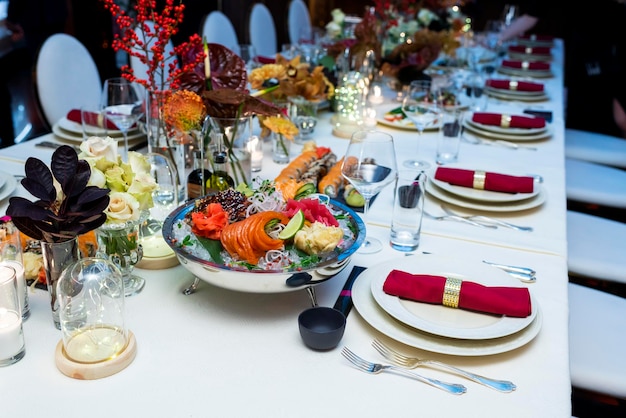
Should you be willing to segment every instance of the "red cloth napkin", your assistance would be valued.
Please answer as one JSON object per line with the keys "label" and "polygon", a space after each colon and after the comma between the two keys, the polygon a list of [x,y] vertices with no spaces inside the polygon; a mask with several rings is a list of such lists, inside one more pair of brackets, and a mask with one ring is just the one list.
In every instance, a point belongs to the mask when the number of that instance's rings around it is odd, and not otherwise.
{"label": "red cloth napkin", "polygon": [[[458,308],[474,311],[519,318],[528,317],[532,311],[530,295],[528,289],[523,287],[502,287],[486,286],[469,281],[462,281],[459,296]],[[383,291],[388,294],[406,299],[433,304],[442,304],[442,300],[446,278],[442,276],[412,274],[394,269],[388,275],[383,287]]]}
{"label": "red cloth napkin", "polygon": [[[102,127],[103,121],[101,117],[98,113],[92,112],[87,112],[87,123],[92,126]],[[78,109],[73,109],[68,112],[67,117],[68,120],[81,124],[82,124],[81,111]],[[113,130],[119,130],[114,123],[107,119],[106,122],[106,128]]]}
{"label": "red cloth napkin", "polygon": [[550,63],[542,62],[533,62],[519,61],[503,60],[502,65],[503,67],[519,69],[538,70],[543,71],[550,70]]}
{"label": "red cloth napkin", "polygon": [[[532,193],[534,189],[534,178],[529,176],[515,176],[490,172],[485,172],[484,190],[508,193]],[[437,167],[435,174],[435,179],[454,185],[473,188],[474,186],[474,177],[475,171],[463,169],[442,167]]]}
{"label": "red cloth napkin", "polygon": [[[536,128],[544,128],[546,123],[545,119],[538,117],[517,116],[513,115],[508,117],[510,117],[509,128],[523,128],[527,129]],[[472,121],[481,124],[504,127],[502,124],[502,116],[509,116],[498,113],[475,112],[472,117]]]}
{"label": "red cloth napkin", "polygon": [[[544,85],[539,83],[528,82],[520,81],[504,80],[496,79],[490,79],[486,81],[486,85],[493,88],[499,89],[520,91],[533,92],[539,92],[544,90]],[[511,83],[516,83],[516,87],[513,89]]]}
{"label": "red cloth napkin", "polygon": [[509,47],[509,52],[520,53],[524,54],[547,55],[551,55],[551,49],[548,47],[529,47],[521,45],[515,45]]}
{"label": "red cloth napkin", "polygon": [[272,64],[276,62],[275,58],[274,57],[256,56],[256,61],[262,64]]}
{"label": "red cloth napkin", "polygon": [[527,40],[547,42],[555,40],[553,36],[546,35],[528,34],[527,35],[523,35],[519,37],[520,39]]}

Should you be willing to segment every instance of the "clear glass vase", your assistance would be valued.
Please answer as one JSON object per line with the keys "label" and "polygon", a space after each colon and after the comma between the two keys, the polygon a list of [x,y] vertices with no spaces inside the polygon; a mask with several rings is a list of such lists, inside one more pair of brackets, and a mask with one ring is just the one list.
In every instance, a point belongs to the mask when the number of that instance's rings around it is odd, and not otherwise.
{"label": "clear glass vase", "polygon": [[62,242],[54,243],[41,241],[42,260],[46,277],[46,282],[49,294],[53,321],[56,328],[61,329],[59,314],[59,302],[57,296],[57,284],[59,279],[65,268],[72,264],[80,259],[80,255],[78,237]]}
{"label": "clear glass vase", "polygon": [[95,230],[95,233],[98,245],[97,256],[108,259],[112,262],[120,269],[123,279],[125,296],[130,296],[140,293],[145,284],[145,280],[137,275],[132,274],[134,267],[143,258],[143,249],[139,237],[140,226],[146,219],[148,215],[147,211],[136,220],[133,220],[122,223],[117,223],[107,222]]}
{"label": "clear glass vase", "polygon": [[271,137],[272,139],[272,156],[275,163],[281,164],[285,164],[289,163],[290,159],[289,151],[291,142],[280,134],[276,133],[272,133]]}

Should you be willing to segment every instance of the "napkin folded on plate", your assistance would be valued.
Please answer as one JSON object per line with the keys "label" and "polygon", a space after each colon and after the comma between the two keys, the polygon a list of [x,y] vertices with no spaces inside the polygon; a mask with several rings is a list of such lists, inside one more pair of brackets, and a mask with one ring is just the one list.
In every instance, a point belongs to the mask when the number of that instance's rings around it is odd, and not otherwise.
{"label": "napkin folded on plate", "polygon": [[[487,286],[465,280],[461,282],[458,303],[458,308],[474,311],[519,318],[528,317],[532,311],[530,294],[527,288],[521,287]],[[442,304],[446,277],[431,275],[412,274],[397,270],[392,270],[387,277],[383,286],[383,291],[388,294],[406,299],[433,304]]]}
{"label": "napkin folded on plate", "polygon": [[547,47],[529,47],[521,45],[514,45],[509,47],[509,52],[519,53],[523,54],[546,55],[551,55],[551,48]]}
{"label": "napkin folded on plate", "polygon": [[[103,116],[95,112],[86,112],[87,116],[87,123],[92,126],[103,127]],[[80,109],[71,109],[67,115],[67,119],[78,124],[82,124],[81,111]],[[113,130],[119,130],[114,123],[107,119],[106,122],[106,128]]]}
{"label": "napkin folded on plate", "polygon": [[507,193],[532,193],[534,189],[534,178],[529,176],[515,176],[491,172],[482,172],[478,172],[480,176],[484,173],[484,180],[476,178],[476,171],[472,170],[443,167],[437,167],[435,174],[435,179],[454,185],[491,191]]}
{"label": "napkin folded on plate", "polygon": [[496,79],[490,79],[486,81],[486,86],[498,89],[510,90],[514,91],[535,92],[539,92],[544,91],[544,85],[539,83],[528,82],[522,81],[506,80]]}
{"label": "napkin folded on plate", "polygon": [[275,58],[273,57],[257,56],[256,55],[255,60],[261,64],[272,64],[276,62]]}
{"label": "napkin folded on plate", "polygon": [[550,70],[550,63],[542,62],[515,61],[509,60],[502,60],[502,67],[517,69],[525,69],[533,71],[545,71]]}
{"label": "napkin folded on plate", "polygon": [[532,117],[509,115],[497,113],[481,112],[475,112],[472,117],[472,122],[488,125],[504,127],[532,129],[544,128],[546,123],[545,119],[538,117]]}

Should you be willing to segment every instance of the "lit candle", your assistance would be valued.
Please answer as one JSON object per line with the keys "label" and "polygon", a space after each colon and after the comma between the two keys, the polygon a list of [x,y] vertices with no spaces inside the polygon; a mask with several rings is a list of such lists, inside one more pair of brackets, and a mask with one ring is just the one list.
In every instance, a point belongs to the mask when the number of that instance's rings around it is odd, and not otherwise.
{"label": "lit candle", "polygon": [[12,267],[15,271],[16,280],[17,284],[17,291],[19,302],[20,312],[24,315],[27,304],[27,291],[25,278],[25,274],[23,266],[20,262],[12,260],[3,260],[2,264]]}
{"label": "lit candle", "polygon": [[250,153],[251,159],[251,171],[257,172],[261,170],[263,157],[262,142],[258,136],[254,135],[250,137],[250,138],[247,144],[247,149]]}
{"label": "lit candle", "polygon": [[21,316],[16,312],[0,306],[0,361],[8,359],[13,357],[21,351],[24,345],[22,331],[22,321]]}
{"label": "lit candle", "polygon": [[384,99],[381,86],[377,84],[373,84],[371,87],[370,95],[368,101],[372,104],[379,104],[383,103]]}

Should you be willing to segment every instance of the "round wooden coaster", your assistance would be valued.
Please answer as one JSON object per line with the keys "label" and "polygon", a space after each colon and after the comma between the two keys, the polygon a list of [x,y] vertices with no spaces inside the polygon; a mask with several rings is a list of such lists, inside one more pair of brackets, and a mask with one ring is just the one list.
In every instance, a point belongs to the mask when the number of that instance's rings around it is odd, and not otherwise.
{"label": "round wooden coaster", "polygon": [[55,352],[55,359],[57,367],[62,373],[69,377],[84,380],[92,380],[107,377],[117,373],[125,368],[134,360],[137,350],[136,340],[134,334],[128,330],[128,344],[125,350],[113,359],[97,363],[89,364],[76,362],[68,358],[64,352],[62,340],[58,342]]}

